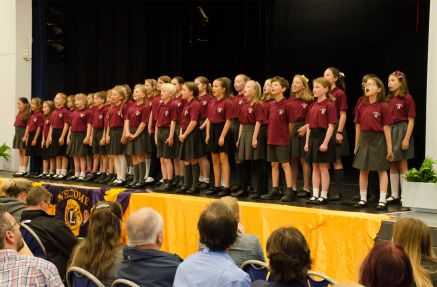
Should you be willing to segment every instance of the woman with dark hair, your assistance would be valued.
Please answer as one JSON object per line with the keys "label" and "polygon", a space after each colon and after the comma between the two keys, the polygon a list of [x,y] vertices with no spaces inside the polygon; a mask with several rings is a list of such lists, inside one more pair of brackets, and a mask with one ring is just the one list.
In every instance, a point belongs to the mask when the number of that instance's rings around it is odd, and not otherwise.
{"label": "woman with dark hair", "polygon": [[283,227],[274,231],[270,236],[267,242],[267,255],[269,259],[271,273],[275,282],[255,281],[251,286],[261,287],[265,286],[278,287],[294,287],[307,286],[306,280],[307,274],[310,269],[311,265],[310,250],[304,237],[300,231],[293,227]]}
{"label": "woman with dark hair", "polygon": [[359,283],[366,287],[410,287],[414,286],[413,270],[410,261],[407,256],[402,247],[396,246],[390,242],[383,242],[385,243],[378,244],[374,246],[363,262],[360,269],[360,278]]}
{"label": "woman with dark hair", "polygon": [[20,220],[22,212],[26,209],[26,200],[27,194],[32,185],[30,181],[22,180],[17,180],[11,179],[9,180],[5,180],[0,187],[0,205],[4,206],[5,210],[13,216],[18,221]]}
{"label": "woman with dark hair", "polygon": [[76,266],[85,269],[95,276],[106,286],[111,286],[112,282],[115,280],[119,265],[122,259],[121,237],[122,221],[122,209],[118,203],[104,201],[100,201],[92,209],[89,223],[87,237],[77,245],[72,254],[70,266]]}

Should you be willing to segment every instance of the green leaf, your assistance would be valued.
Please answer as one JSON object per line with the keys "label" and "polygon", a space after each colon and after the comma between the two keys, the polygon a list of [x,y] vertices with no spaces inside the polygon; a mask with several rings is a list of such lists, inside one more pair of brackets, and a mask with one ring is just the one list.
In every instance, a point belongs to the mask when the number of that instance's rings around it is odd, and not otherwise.
{"label": "green leaf", "polygon": [[4,144],[0,146],[0,157],[4,157],[7,161],[9,159],[10,155],[8,152],[11,148],[4,143]]}

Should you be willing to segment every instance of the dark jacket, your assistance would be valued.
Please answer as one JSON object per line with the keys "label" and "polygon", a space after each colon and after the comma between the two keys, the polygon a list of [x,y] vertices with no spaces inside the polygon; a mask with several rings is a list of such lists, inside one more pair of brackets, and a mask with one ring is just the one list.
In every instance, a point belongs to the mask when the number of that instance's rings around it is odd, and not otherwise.
{"label": "dark jacket", "polygon": [[179,256],[162,251],[149,249],[148,250],[131,247],[126,247],[123,252],[123,260],[120,266],[120,268],[117,274],[117,278],[127,279],[136,283],[142,286],[167,287],[172,287],[177,267],[183,261]]}
{"label": "dark jacket", "polygon": [[41,210],[26,210],[22,212],[21,221],[27,224],[40,238],[46,250],[48,261],[52,262],[57,268],[62,278],[65,278],[67,264],[73,249],[77,242],[77,240],[69,229],[65,224],[63,220],[54,217]]}
{"label": "dark jacket", "polygon": [[23,211],[26,210],[26,204],[14,198],[13,198],[6,196],[0,196],[0,206],[4,207],[5,211],[6,211],[12,215],[17,221],[20,221],[20,218]]}
{"label": "dark jacket", "polygon": [[253,282],[251,286],[254,287],[304,287],[308,286],[303,282],[299,282],[288,284],[281,283],[277,282],[268,282],[260,280],[256,280],[258,281]]}

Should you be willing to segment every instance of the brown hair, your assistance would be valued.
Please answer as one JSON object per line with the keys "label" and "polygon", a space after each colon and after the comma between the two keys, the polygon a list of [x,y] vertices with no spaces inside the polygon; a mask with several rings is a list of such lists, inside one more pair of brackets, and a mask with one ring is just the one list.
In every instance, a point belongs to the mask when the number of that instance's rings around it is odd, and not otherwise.
{"label": "brown hair", "polygon": [[227,204],[219,201],[213,201],[201,214],[198,223],[198,227],[200,238],[200,242],[204,244],[212,251],[223,251],[230,247],[235,241],[237,237],[237,233],[238,223],[236,218]]}
{"label": "brown hair", "polygon": [[100,98],[103,102],[104,103],[106,102],[107,94],[107,92],[105,91],[102,91],[95,93],[94,96]]}
{"label": "brown hair", "polygon": [[328,80],[327,80],[323,77],[319,77],[313,80],[313,86],[315,82],[321,85],[328,90],[326,94],[327,99],[332,102],[334,102],[333,97],[330,92],[330,89],[331,85]]}
{"label": "brown hair", "polygon": [[224,203],[228,205],[235,216],[238,220],[239,210],[238,200],[234,197],[230,196],[226,196],[219,199],[219,200]]}
{"label": "brown hair", "polygon": [[[262,101],[266,101],[271,99],[271,93],[267,93],[269,94],[263,92],[261,98]],[[272,81],[272,78],[269,78],[265,80],[264,84],[265,86],[265,82],[270,81],[270,85]]]}
{"label": "brown hair", "polygon": [[77,245],[73,252],[70,266],[78,266],[90,272],[98,278],[102,279],[108,276],[114,264],[121,260],[120,252],[121,240],[121,232],[122,210],[119,203],[106,201],[99,201],[93,208],[91,212],[88,228],[88,233],[86,238]]}
{"label": "brown hair", "polygon": [[42,109],[42,104],[43,102],[41,98],[37,97],[33,98],[30,100],[33,101],[36,105],[36,111],[41,111]]}
{"label": "brown hair", "polygon": [[194,79],[200,81],[204,86],[205,84],[205,89],[207,94],[211,94],[212,92],[211,87],[209,81],[206,77],[202,76],[199,76]]}
{"label": "brown hair", "polygon": [[[382,89],[381,90],[378,94],[377,97],[377,101],[380,102],[385,102],[387,101],[385,91],[385,87],[383,83],[378,77],[374,76],[375,77],[370,77],[366,80],[368,81],[371,80],[375,82],[378,88]],[[366,98],[363,98],[363,101],[368,101],[368,97],[364,97]]]}
{"label": "brown hair", "polygon": [[30,105],[28,99],[25,97],[21,97],[18,99],[22,104],[23,102],[24,107],[23,112],[21,119],[23,122],[27,122],[28,119],[31,111],[30,109]]}
{"label": "brown hair", "polygon": [[[392,76],[396,77],[400,83],[399,92],[399,96],[402,97],[403,97],[409,93],[408,85],[406,77],[404,73],[400,71],[395,71],[389,75],[389,77]],[[390,99],[395,96],[394,92],[389,92],[388,99]]]}
{"label": "brown hair", "polygon": [[286,98],[289,93],[289,90],[290,86],[288,81],[283,77],[279,76],[276,76],[271,79],[271,83],[276,82],[278,82],[282,88],[285,88],[285,90],[283,94]]}
{"label": "brown hair", "polygon": [[192,93],[193,91],[193,95],[196,100],[199,96],[199,90],[197,85],[193,82],[185,82],[184,84]]}
{"label": "brown hair", "polygon": [[283,227],[274,231],[270,236],[267,242],[267,255],[269,259],[270,268],[275,281],[282,283],[302,282],[306,277],[311,265],[310,250],[304,237],[300,231],[293,227]]}
{"label": "brown hair", "polygon": [[122,86],[123,88],[123,92],[125,96],[125,101],[127,101],[131,99],[132,97],[132,91],[131,87],[127,84],[123,84]]}
{"label": "brown hair", "polygon": [[[336,87],[337,87],[343,90],[344,91],[346,91],[346,87],[344,77],[345,79],[345,76],[343,72],[342,72],[338,69],[334,67],[328,67],[327,70],[329,69],[337,79],[336,83]],[[331,85],[330,86],[331,88]]]}
{"label": "brown hair", "polygon": [[44,119],[46,119],[50,118],[51,113],[55,108],[54,102],[50,100],[46,101],[45,102],[44,100],[43,105],[46,104],[49,108],[50,112],[46,115],[44,115]]}
{"label": "brown hair", "polygon": [[225,77],[222,77],[215,79],[215,81],[219,81],[221,87],[225,88],[224,98],[230,98],[232,94],[232,82],[229,78]]}
{"label": "brown hair", "polygon": [[31,187],[27,195],[26,202],[27,206],[35,206],[39,205],[42,201],[50,201],[52,197],[52,195],[45,187],[41,186],[33,186],[35,187]]}
{"label": "brown hair", "polygon": [[146,95],[148,98],[158,96],[159,94],[157,90],[157,81],[154,79],[147,79],[146,78],[145,83],[149,83],[152,87],[152,90],[151,95],[147,95],[146,93]]}
{"label": "brown hair", "polygon": [[165,83],[171,83],[171,79],[170,77],[166,75],[161,75],[163,76],[158,77],[158,80],[160,80]]}
{"label": "brown hair", "polygon": [[16,198],[23,192],[27,194],[32,186],[32,184],[30,181],[24,180],[8,179],[3,182],[0,188],[1,189],[1,193],[3,193],[7,196],[12,198]]}

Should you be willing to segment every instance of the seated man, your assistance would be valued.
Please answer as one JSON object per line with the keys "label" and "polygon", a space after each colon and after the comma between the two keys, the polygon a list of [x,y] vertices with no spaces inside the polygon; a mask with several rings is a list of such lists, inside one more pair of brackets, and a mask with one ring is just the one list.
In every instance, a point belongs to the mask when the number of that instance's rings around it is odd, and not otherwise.
{"label": "seated man", "polygon": [[[263,252],[259,239],[256,235],[248,234],[244,234],[243,231],[244,227],[240,223],[240,215],[238,202],[236,198],[230,196],[226,196],[218,199],[228,205],[236,218],[239,225],[238,224],[237,238],[234,243],[230,247],[228,252],[229,254],[239,268],[246,260],[257,260],[265,262],[265,258]],[[202,250],[206,247],[202,244],[200,244],[200,250]]]}
{"label": "seated man", "polygon": [[3,182],[0,187],[0,205],[3,206],[8,213],[15,217],[15,219],[19,221],[21,217],[22,212],[26,209],[26,199],[27,193],[31,187],[31,182],[26,180],[12,179],[8,179]]}
{"label": "seated man", "polygon": [[215,201],[208,206],[201,214],[198,223],[198,227],[201,243],[205,244],[206,248],[190,256],[183,262],[179,266],[176,272],[175,280],[173,286],[177,287],[188,286],[197,286],[201,287],[206,286],[210,287],[243,286],[251,286],[249,275],[236,266],[234,262],[227,252],[236,239],[238,222],[235,216],[227,205],[220,201]]}
{"label": "seated man", "polygon": [[117,278],[127,279],[136,283],[142,286],[171,287],[173,283],[177,267],[182,261],[181,257],[160,250],[163,240],[163,221],[160,214],[150,208],[143,208],[130,215],[126,223],[126,229],[128,237],[128,246],[123,251],[123,260],[117,274]]}
{"label": "seated man", "polygon": [[12,215],[0,208],[0,286],[7,286],[11,287],[20,286],[64,286],[56,268],[51,262],[38,258],[30,256],[22,256],[17,253],[24,245],[20,230],[20,224],[16,221]]}
{"label": "seated man", "polygon": [[50,209],[51,194],[47,189],[41,186],[36,186],[31,188],[27,196],[26,201],[28,208],[21,214],[21,221],[30,227],[38,236],[41,240],[46,250],[47,256],[49,261],[55,264],[62,278],[65,277],[67,263],[69,259],[73,249],[77,242],[77,240],[69,229],[62,220],[46,213]]}

